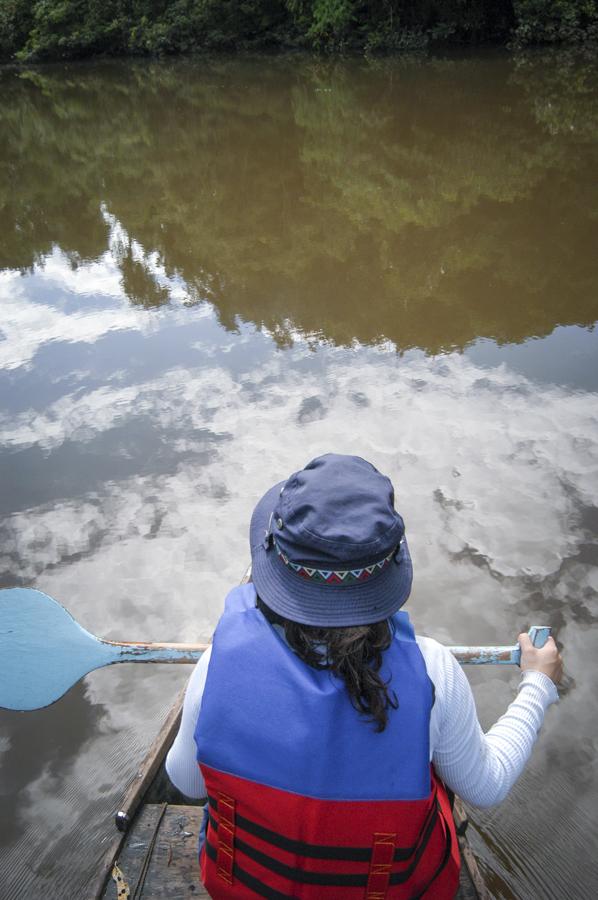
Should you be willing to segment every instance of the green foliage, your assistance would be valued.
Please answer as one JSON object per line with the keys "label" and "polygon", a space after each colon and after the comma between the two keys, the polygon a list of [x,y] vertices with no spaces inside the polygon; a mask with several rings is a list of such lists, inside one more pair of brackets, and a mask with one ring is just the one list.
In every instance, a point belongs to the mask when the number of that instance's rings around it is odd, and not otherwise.
{"label": "green foliage", "polygon": [[31,0],[0,0],[0,59],[12,56],[15,52],[24,46],[31,31],[33,23],[33,13]]}
{"label": "green foliage", "polygon": [[316,47],[321,46],[343,46],[347,39],[355,20],[355,3],[350,0],[314,0],[312,7],[311,23],[308,29],[307,34]]}
{"label": "green foliage", "polygon": [[28,20],[11,9],[19,0],[0,0],[0,21],[23,23],[19,29],[5,27],[2,32],[8,36],[1,47],[4,57],[12,53],[22,60],[72,58],[101,53],[114,55],[123,53],[142,54],[158,54],[188,52],[204,49],[241,48],[285,43],[285,26],[293,20],[283,0],[37,0],[33,3],[20,2],[21,7],[30,9]]}
{"label": "green foliage", "polygon": [[514,0],[514,8],[516,16],[516,26],[513,33],[513,44],[520,47],[532,44],[575,43],[598,40],[598,3],[594,0]]}
{"label": "green foliage", "polygon": [[33,6],[33,26],[24,47],[20,48],[18,54],[19,58],[24,59],[34,56],[41,58],[61,58],[88,55],[99,52],[117,52],[121,47],[126,20],[123,15],[120,0],[104,0],[104,2],[87,2],[87,0],[39,0]]}
{"label": "green foliage", "polygon": [[575,42],[598,39],[598,0],[423,0],[418,4],[405,0],[0,0],[0,57],[26,60],[71,58],[99,54],[168,54],[206,50],[272,47],[303,47],[327,51],[349,50],[370,53],[417,49],[439,43],[473,43],[511,40],[518,46],[534,43]]}

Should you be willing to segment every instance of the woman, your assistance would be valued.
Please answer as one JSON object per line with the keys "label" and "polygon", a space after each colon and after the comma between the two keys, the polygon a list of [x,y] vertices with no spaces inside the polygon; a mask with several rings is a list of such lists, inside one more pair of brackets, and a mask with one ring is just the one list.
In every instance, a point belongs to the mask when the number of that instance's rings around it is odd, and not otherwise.
{"label": "woman", "polygon": [[200,854],[202,878],[212,898],[323,898],[452,898],[458,887],[459,854],[445,785],[475,806],[500,803],[520,774],[530,754],[547,707],[556,700],[562,662],[552,639],[541,651],[532,647],[527,635],[520,635],[523,676],[517,697],[497,724],[484,736],[479,725],[469,684],[450,652],[432,639],[415,637],[406,612],[399,612],[411,590],[412,568],[402,517],[395,511],[392,483],[362,458],[326,454],[266,493],[254,511],[250,532],[253,583],[234,589],[229,595],[211,647],[198,664],[188,686],[180,731],[166,761],[172,782],[188,797],[208,797]]}

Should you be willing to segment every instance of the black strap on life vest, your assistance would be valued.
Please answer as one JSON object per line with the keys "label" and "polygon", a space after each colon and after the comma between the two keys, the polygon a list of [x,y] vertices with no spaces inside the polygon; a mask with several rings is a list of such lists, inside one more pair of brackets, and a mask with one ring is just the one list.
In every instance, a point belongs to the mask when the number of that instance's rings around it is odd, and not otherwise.
{"label": "black strap on life vest", "polygon": [[[371,872],[360,874],[309,872],[299,867],[290,866],[247,843],[238,833],[242,830],[276,847],[306,858],[360,861],[373,863],[373,847],[344,847],[314,844],[290,839],[237,814],[235,818],[234,849],[244,854],[266,869],[297,884],[320,885],[324,887],[367,887]],[[408,848],[395,847],[392,856],[392,863],[411,859],[409,866],[401,872],[390,873],[385,883],[389,886],[402,884],[412,876],[427,846],[442,811],[436,795],[415,844]],[[275,900],[282,900],[293,896],[275,890],[242,868],[235,858],[230,874],[261,896]],[[421,897],[447,864],[451,851],[450,829],[446,827],[447,844],[443,858],[425,889],[416,896]],[[212,833],[219,834],[219,825],[212,814],[219,809],[218,799],[209,796],[209,821]],[[219,863],[219,852],[207,838],[205,845],[206,854],[212,861]]]}
{"label": "black strap on life vest", "polygon": [[[292,839],[256,823],[242,815],[236,814],[235,819],[237,827],[267,843],[296,855],[314,859],[330,859],[360,862],[371,862],[372,847],[354,847],[314,844]],[[437,809],[434,801],[430,807],[415,844],[410,847],[395,847],[393,862],[402,862],[410,859],[418,847],[422,836],[429,828],[431,819],[435,819],[437,815]],[[208,795],[210,823],[214,831],[218,832],[218,824],[211,812],[218,812],[218,800],[214,797]]]}

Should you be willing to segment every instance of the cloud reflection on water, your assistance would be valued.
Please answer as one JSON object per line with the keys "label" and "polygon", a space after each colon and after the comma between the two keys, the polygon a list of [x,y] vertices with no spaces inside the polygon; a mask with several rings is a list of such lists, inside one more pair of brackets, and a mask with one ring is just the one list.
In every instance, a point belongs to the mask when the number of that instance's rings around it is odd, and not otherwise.
{"label": "cloud reflection on water", "polygon": [[[285,323],[289,345],[281,349],[268,331],[240,323],[236,336],[219,325],[210,304],[143,311],[129,305],[109,255],[73,270],[67,257],[56,250],[29,277],[5,271],[0,282],[7,340],[0,344],[0,361],[6,386],[31,378],[14,412],[3,414],[1,462],[11,479],[14,496],[27,497],[25,454],[36,451],[41,478],[53,487],[45,503],[16,504],[1,526],[3,579],[33,584],[61,600],[88,629],[106,637],[134,639],[195,639],[210,633],[227,589],[238,580],[248,560],[247,527],[253,504],[266,488],[319,453],[333,450],[363,455],[392,477],[409,532],[416,581],[410,607],[419,631],[453,642],[510,642],[522,626],[537,618],[552,624],[567,647],[567,666],[576,684],[551,718],[533,765],[501,812],[478,816],[481,832],[504,844],[518,806],[534,801],[533,826],[524,836],[537,861],[551,852],[549,821],[559,816],[562,828],[571,826],[580,809],[563,810],[550,795],[535,796],[537,782],[559,768],[563,794],[583,800],[580,789],[595,765],[596,733],[587,709],[594,706],[598,680],[587,630],[596,620],[596,559],[586,552],[592,533],[585,523],[589,511],[598,508],[598,410],[596,394],[533,382],[502,364],[484,367],[458,352],[430,356],[415,350],[401,355],[391,342],[342,349]],[[31,767],[18,809],[19,831],[26,834],[4,852],[6,866],[25,840],[41,841],[51,829],[58,838],[26,881],[28,891],[60,870],[56,849],[68,840],[73,823],[95,819],[89,834],[107,835],[107,812],[152,733],[154,718],[165,709],[181,675],[123,671],[95,674],[86,680],[85,703],[93,714],[72,758]],[[472,675],[486,723],[500,714],[516,686],[517,673],[493,671]],[[53,363],[53,400],[41,408],[26,404],[37,382],[45,379],[36,362],[44,352]],[[136,367],[134,339],[141,334],[146,349],[153,337],[176,340],[177,354],[155,352],[150,366]],[[89,369],[68,371],[60,364],[66,343],[90,345]],[[93,378],[95,347],[114,345],[114,368],[109,379]],[[562,860],[562,891],[572,878],[581,886],[589,874]],[[504,888],[511,877],[498,856],[491,863]],[[95,298],[72,312],[66,301],[71,293]],[[5,761],[19,749],[7,737],[2,739]],[[34,713],[23,728],[32,740],[39,720]],[[595,813],[587,810],[588,827],[596,828]],[[61,701],[69,711],[78,693]],[[146,266],[159,264],[139,250]]]}

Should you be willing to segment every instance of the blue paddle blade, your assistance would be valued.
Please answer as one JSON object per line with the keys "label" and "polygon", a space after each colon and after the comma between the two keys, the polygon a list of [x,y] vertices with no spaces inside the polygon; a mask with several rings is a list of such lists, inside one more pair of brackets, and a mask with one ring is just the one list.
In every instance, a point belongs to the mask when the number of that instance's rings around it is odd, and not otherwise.
{"label": "blue paddle blade", "polygon": [[117,661],[118,649],[100,640],[80,626],[63,606],[44,593],[33,589],[13,588],[0,591],[0,707],[15,710],[29,710],[48,706],[57,700],[84,675],[93,670]]}

